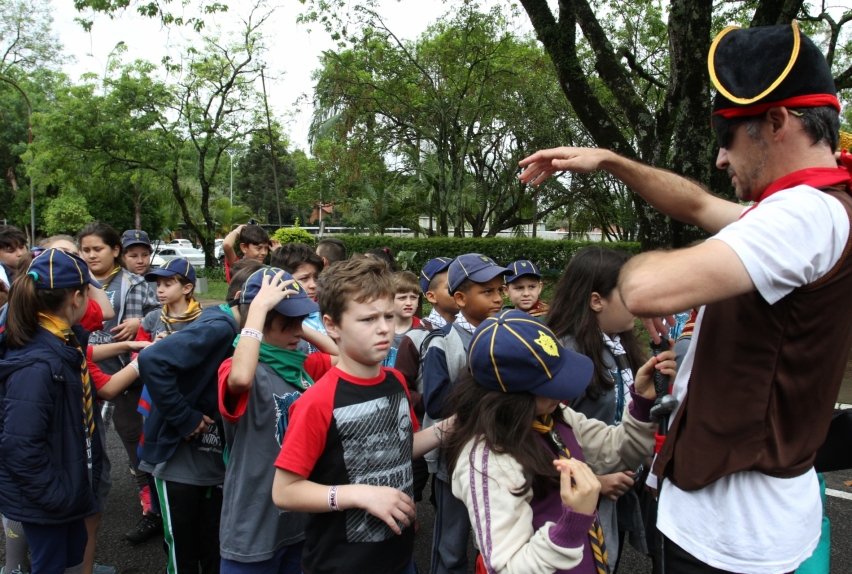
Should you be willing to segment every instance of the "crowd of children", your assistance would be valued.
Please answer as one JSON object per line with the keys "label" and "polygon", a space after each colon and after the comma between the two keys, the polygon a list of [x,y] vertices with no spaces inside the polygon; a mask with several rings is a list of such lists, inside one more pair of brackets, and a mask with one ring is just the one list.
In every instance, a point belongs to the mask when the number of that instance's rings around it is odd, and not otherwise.
{"label": "crowd of children", "polygon": [[[143,521],[125,537],[134,544],[161,533],[170,572],[280,573],[361,572],[413,573],[500,572],[615,573],[626,533],[645,552],[642,514],[634,484],[652,456],[656,424],[648,417],[655,398],[653,374],[674,375],[674,351],[646,358],[633,335],[634,320],[617,292],[617,274],[629,255],[593,246],[577,252],[555,288],[552,306],[542,301],[542,272],[534,262],[522,259],[503,266],[483,254],[429,259],[418,275],[395,270],[389,249],[347,258],[340,242],[325,240],[315,251],[303,244],[284,244],[267,256],[263,235],[248,225],[229,236],[246,255],[238,261],[226,247],[230,278],[226,303],[202,309],[194,294],[197,273],[185,258],[150,269],[151,243],[141,229],[119,234],[105,224],[92,223],[77,238],[51,237],[30,263],[18,243],[27,239],[0,229],[4,276],[10,280],[0,372],[0,507],[8,536],[5,572],[111,572],[93,561],[98,526],[110,483],[110,466],[104,450],[106,425],[96,400],[111,400],[116,406],[113,416],[141,494]],[[430,565],[413,563],[417,509],[430,477],[435,516]],[[475,564],[468,564],[470,532],[477,550]]]}

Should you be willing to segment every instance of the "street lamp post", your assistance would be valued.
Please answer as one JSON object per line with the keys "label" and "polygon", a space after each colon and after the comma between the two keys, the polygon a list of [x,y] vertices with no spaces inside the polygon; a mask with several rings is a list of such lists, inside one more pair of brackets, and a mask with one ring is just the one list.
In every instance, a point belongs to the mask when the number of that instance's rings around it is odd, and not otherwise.
{"label": "street lamp post", "polygon": [[230,160],[230,189],[229,193],[230,197],[230,207],[233,207],[233,161],[234,153],[230,150],[226,150],[226,152],[229,156]]}

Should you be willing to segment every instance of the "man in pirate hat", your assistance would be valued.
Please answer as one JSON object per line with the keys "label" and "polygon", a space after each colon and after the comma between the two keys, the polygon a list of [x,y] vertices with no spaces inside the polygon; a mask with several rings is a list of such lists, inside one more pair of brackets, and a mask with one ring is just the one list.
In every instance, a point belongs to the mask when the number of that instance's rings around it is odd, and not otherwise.
{"label": "man in pirate hat", "polygon": [[618,156],[609,150],[564,148],[539,151],[522,161],[521,181],[538,184],[557,171],[589,172],[603,170],[615,175],[661,212],[715,234],[707,241],[687,249],[648,252],[633,258],[623,269],[618,287],[626,304],[635,315],[650,317],[700,306],[692,342],[673,386],[680,405],[672,416],[668,436],[653,465],[660,487],[658,527],[664,536],[664,559],[669,572],[741,572],[773,574],[792,571],[811,554],[820,536],[821,503],[812,461],[826,434],[852,340],[850,221],[852,214],[852,160],[846,153],[836,162],[840,106],[828,64],[816,45],[793,24],[722,31],[712,44],[708,60],[710,77],[716,89],[712,120],[720,148],[715,165],[729,174],[738,198],[751,206],[718,198],[686,178]]}

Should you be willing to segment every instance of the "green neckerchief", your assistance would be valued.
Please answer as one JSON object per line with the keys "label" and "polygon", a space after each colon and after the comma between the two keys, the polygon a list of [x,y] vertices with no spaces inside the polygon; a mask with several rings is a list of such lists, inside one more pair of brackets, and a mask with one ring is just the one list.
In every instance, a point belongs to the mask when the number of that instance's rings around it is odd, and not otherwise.
{"label": "green neckerchief", "polygon": [[[259,361],[271,367],[279,377],[287,383],[298,388],[303,391],[312,385],[313,381],[304,369],[304,363],[307,355],[299,351],[283,349],[261,341],[259,352]],[[241,338],[238,334],[234,341],[235,348]]]}

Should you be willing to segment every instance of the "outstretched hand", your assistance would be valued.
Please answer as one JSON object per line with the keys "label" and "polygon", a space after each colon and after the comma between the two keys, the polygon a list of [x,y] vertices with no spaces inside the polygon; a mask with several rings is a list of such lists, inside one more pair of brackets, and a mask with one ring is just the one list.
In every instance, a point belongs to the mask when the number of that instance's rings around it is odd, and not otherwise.
{"label": "outstretched hand", "polygon": [[538,186],[545,182],[550,177],[557,172],[570,171],[577,173],[589,173],[600,169],[602,161],[611,154],[609,150],[597,148],[558,147],[538,151],[520,161],[519,165],[525,170],[518,176],[522,183]]}

